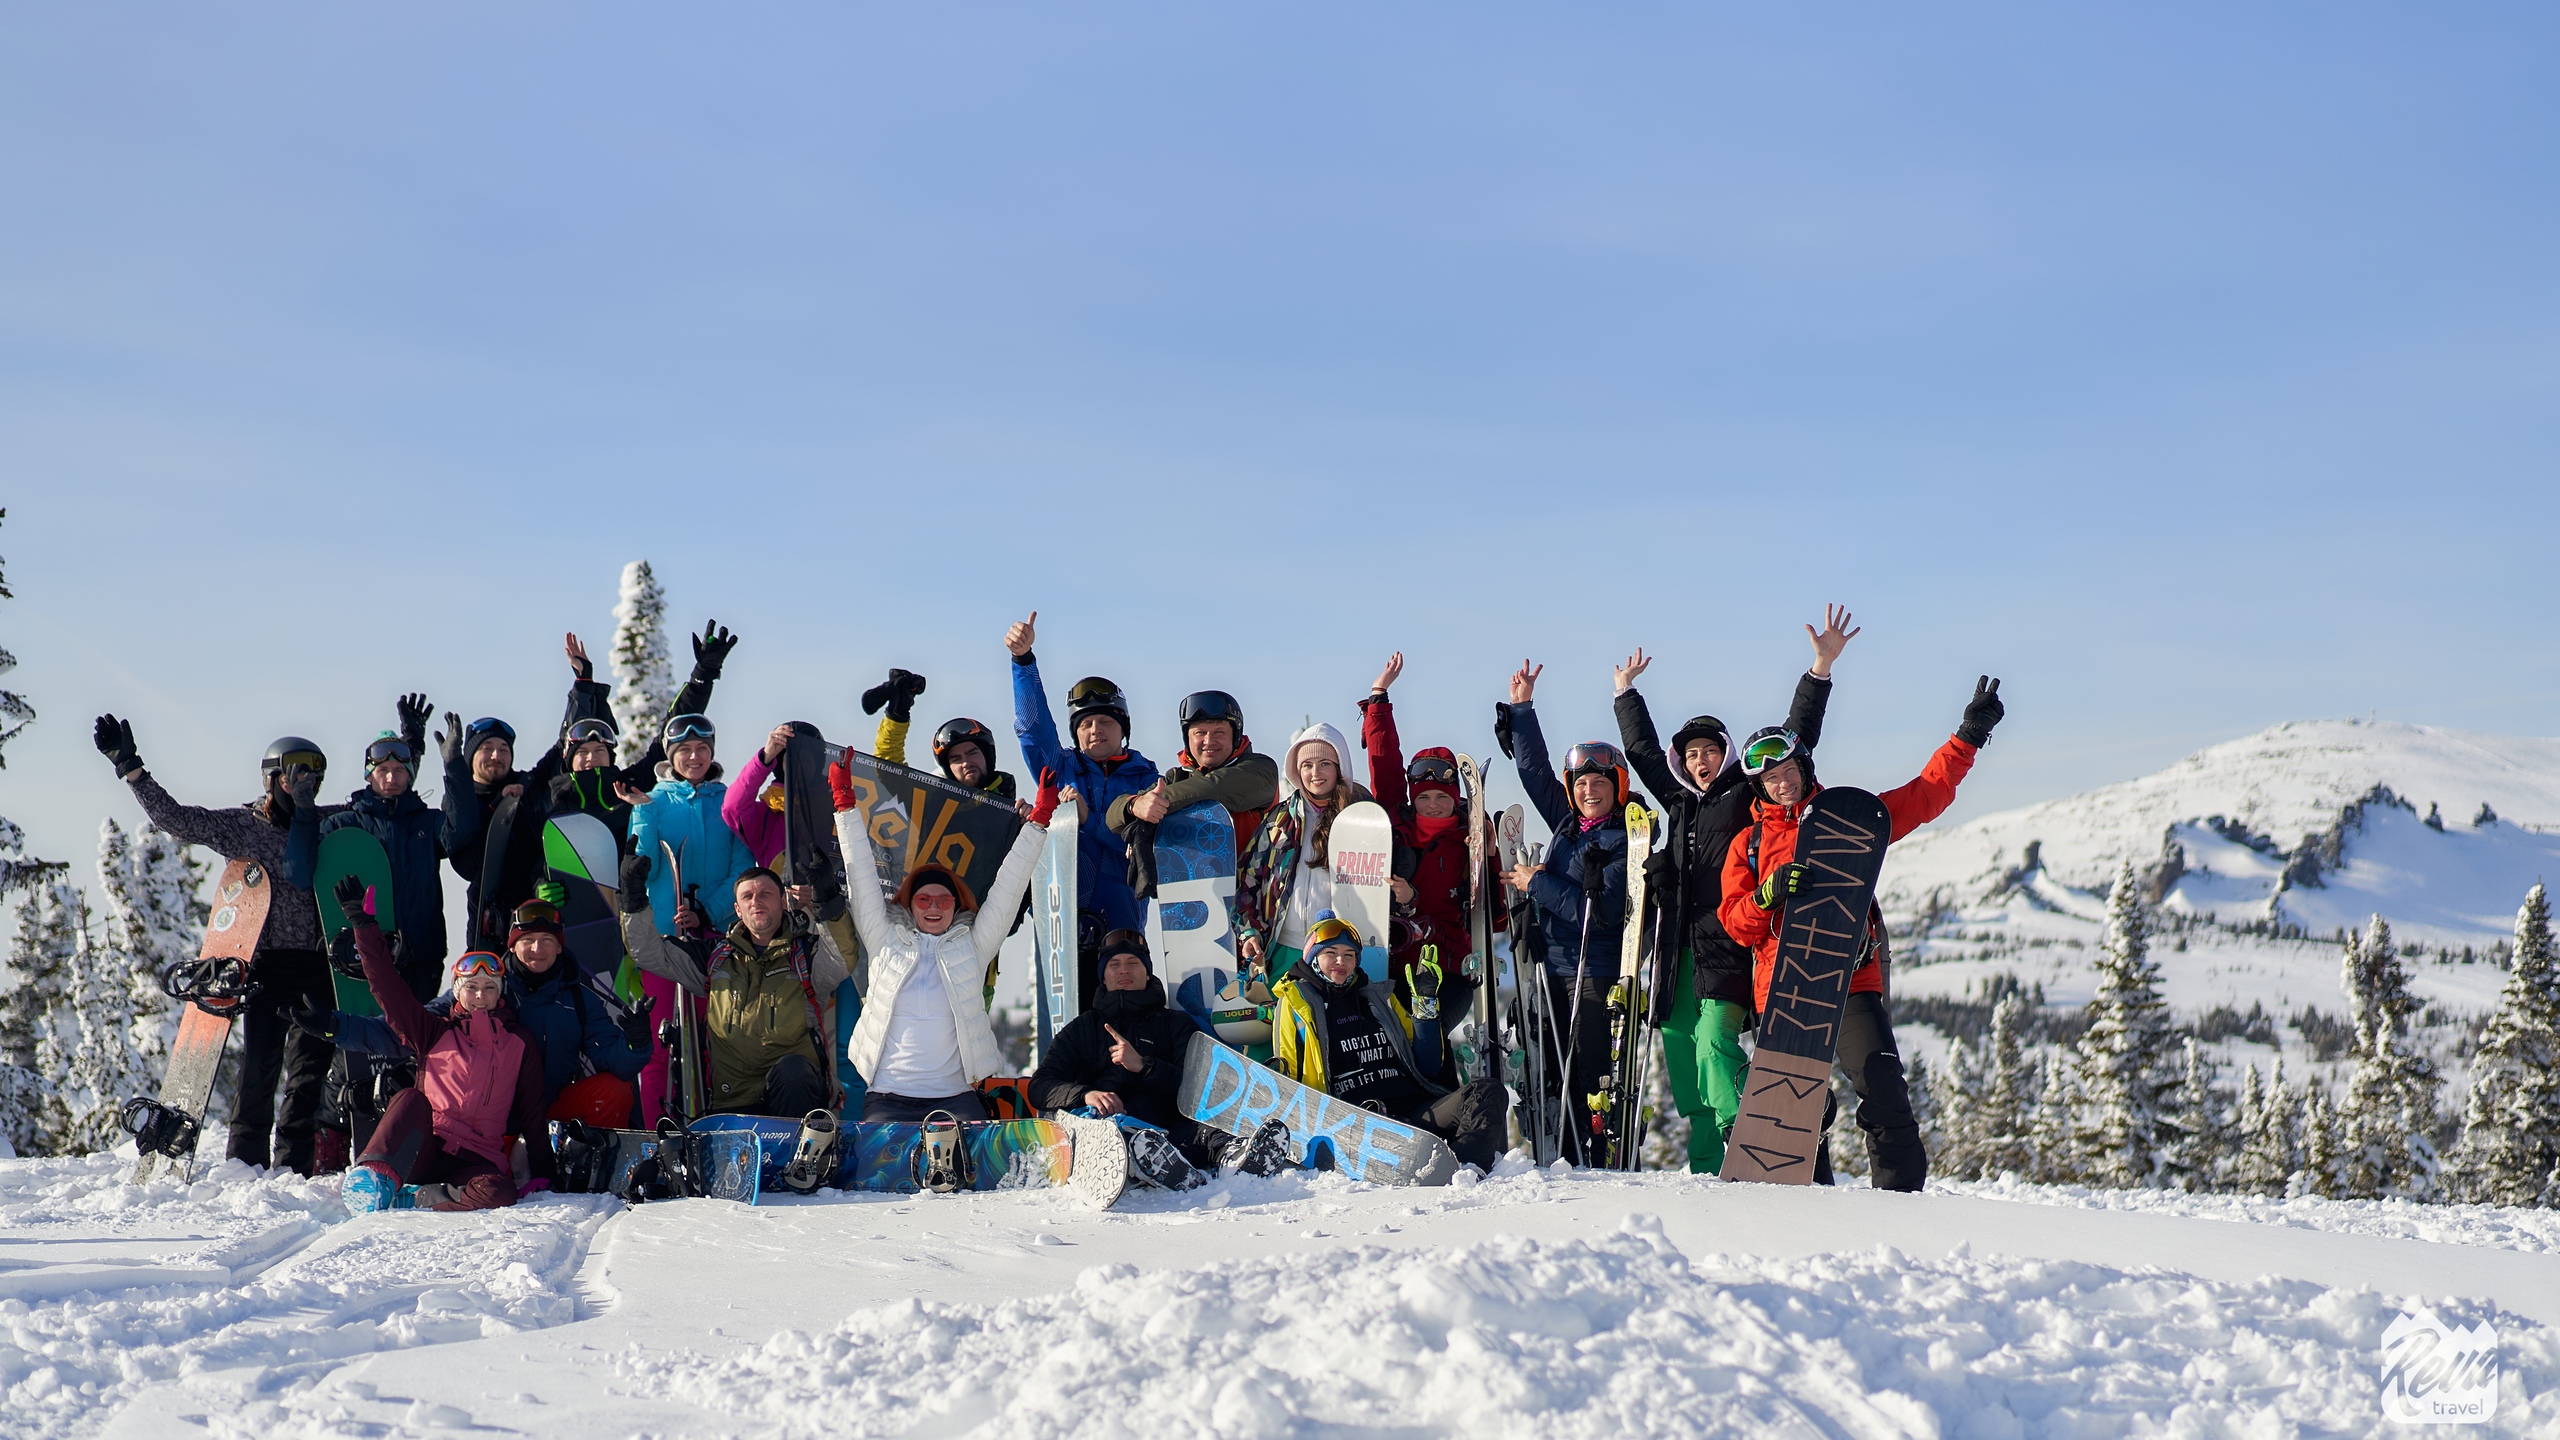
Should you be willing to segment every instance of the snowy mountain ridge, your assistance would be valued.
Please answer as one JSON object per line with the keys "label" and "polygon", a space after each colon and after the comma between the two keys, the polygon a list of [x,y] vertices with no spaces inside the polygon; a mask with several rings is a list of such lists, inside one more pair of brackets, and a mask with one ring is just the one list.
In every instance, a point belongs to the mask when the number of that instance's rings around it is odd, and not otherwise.
{"label": "snowy mountain ridge", "polygon": [[2032,906],[2040,889],[2103,894],[2120,863],[2130,860],[2164,908],[2230,923],[2273,922],[2323,936],[2382,912],[2409,938],[2440,946],[2503,944],[2524,893],[2540,877],[2560,878],[2560,739],[2498,736],[2404,723],[2336,720],[2287,723],[2205,749],[2151,775],[1914,836],[1895,849],[1882,878],[1884,905],[1899,923],[2023,895]]}

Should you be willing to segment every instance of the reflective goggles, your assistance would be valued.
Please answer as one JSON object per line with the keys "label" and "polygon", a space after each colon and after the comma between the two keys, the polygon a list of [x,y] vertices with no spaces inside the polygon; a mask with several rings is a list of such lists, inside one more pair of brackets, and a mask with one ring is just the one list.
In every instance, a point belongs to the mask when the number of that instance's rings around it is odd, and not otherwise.
{"label": "reflective goggles", "polygon": [[573,750],[579,746],[590,743],[615,744],[619,734],[610,722],[600,719],[589,718],[580,720],[570,725],[564,738],[567,746]]}
{"label": "reflective goggles", "polygon": [[1795,757],[1799,750],[1799,740],[1792,731],[1778,730],[1755,735],[1746,745],[1741,756],[1740,765],[1745,774],[1756,776],[1771,766]]}
{"label": "reflective goggles", "polygon": [[1069,693],[1070,704],[1077,709],[1100,708],[1125,708],[1125,699],[1119,686],[1104,677],[1094,676],[1079,680]]}
{"label": "reflective goggles", "polygon": [[325,772],[327,765],[326,756],[315,750],[296,750],[280,756],[276,763],[278,770],[286,773],[303,769]]}
{"label": "reflective goggles", "polygon": [[1310,927],[1302,953],[1311,957],[1328,945],[1348,942],[1355,949],[1363,947],[1363,938],[1351,923],[1328,912],[1316,920]]}
{"label": "reflective goggles", "polygon": [[453,974],[456,981],[479,975],[503,979],[505,972],[505,961],[495,953],[486,951],[474,951],[463,954],[455,961]]}
{"label": "reflective goggles", "polygon": [[1223,721],[1230,722],[1241,733],[1243,718],[1241,707],[1229,693],[1216,690],[1204,690],[1187,695],[1180,703],[1178,714],[1180,727],[1186,732],[1193,724]]}
{"label": "reflective goggles", "polygon": [[662,734],[663,743],[670,747],[686,740],[716,741],[716,728],[707,716],[697,713],[669,717]]}
{"label": "reflective goggles", "polygon": [[506,722],[496,717],[483,717],[472,722],[466,732],[475,746],[479,740],[493,735],[505,741],[512,747],[517,738],[515,729]]}
{"label": "reflective goggles", "polygon": [[396,737],[384,737],[375,741],[367,747],[364,758],[365,768],[369,771],[382,763],[395,762],[415,772],[416,753],[406,741]]}
{"label": "reflective goggles", "polygon": [[1569,777],[1587,773],[1605,773],[1614,775],[1625,767],[1624,754],[1616,747],[1603,742],[1583,742],[1568,749],[1565,761],[1564,774]]}
{"label": "reflective goggles", "polygon": [[1416,757],[1406,768],[1406,777],[1409,782],[1427,782],[1444,784],[1454,787],[1459,784],[1459,771],[1454,761],[1438,756]]}

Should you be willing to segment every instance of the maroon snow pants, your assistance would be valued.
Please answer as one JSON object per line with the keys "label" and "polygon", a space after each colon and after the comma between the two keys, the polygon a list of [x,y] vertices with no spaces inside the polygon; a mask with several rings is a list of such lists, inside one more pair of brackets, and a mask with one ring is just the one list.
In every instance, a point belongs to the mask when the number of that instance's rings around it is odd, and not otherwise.
{"label": "maroon snow pants", "polygon": [[510,1206],[520,1197],[509,1171],[474,1153],[449,1149],[431,1132],[432,1110],[423,1092],[413,1086],[396,1094],[373,1131],[361,1163],[384,1165],[404,1184],[443,1185],[451,1198],[423,1207],[443,1211],[465,1211]]}

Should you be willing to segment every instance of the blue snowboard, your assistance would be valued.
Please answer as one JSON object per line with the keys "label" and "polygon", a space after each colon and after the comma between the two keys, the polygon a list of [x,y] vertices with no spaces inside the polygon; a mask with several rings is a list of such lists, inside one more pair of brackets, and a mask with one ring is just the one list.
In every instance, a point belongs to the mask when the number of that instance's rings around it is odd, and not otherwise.
{"label": "blue snowboard", "polygon": [[1157,898],[1150,915],[1150,943],[1169,997],[1207,1030],[1233,1045],[1267,1042],[1271,1028],[1265,1012],[1242,994],[1234,938],[1236,862],[1233,821],[1223,805],[1207,802],[1176,811],[1159,824],[1155,839]]}

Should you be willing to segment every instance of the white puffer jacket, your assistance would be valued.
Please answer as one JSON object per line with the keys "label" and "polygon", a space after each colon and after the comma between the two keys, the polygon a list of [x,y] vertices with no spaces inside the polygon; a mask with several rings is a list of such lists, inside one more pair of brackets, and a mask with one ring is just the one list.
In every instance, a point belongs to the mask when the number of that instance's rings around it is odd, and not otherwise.
{"label": "white puffer jacket", "polygon": [[973,923],[981,913],[1010,918],[1019,907],[1047,833],[1043,826],[1024,824],[977,913],[957,915],[950,930],[934,937],[919,933],[908,910],[887,904],[873,850],[859,810],[838,812],[838,838],[846,869],[849,912],[869,960],[867,1001],[849,1044],[849,1059],[868,1084],[874,1076],[888,1038],[896,1000],[919,962],[940,966],[944,992],[951,1004],[962,1066],[971,1084],[1000,1072],[1004,1064],[985,1005],[986,973],[1006,938],[1000,924],[978,933]]}

